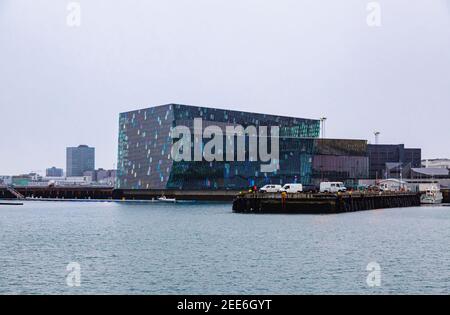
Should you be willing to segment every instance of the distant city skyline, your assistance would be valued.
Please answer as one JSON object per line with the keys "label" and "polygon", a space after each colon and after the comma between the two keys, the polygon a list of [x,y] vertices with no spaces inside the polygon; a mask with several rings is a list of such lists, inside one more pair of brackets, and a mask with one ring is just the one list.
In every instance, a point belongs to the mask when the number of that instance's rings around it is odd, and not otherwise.
{"label": "distant city skyline", "polygon": [[0,4],[0,113],[3,134],[0,138],[0,176],[33,172],[44,173],[51,165],[65,169],[65,148],[84,143],[96,148],[96,164],[106,169],[115,169],[117,158],[119,113],[163,104],[176,103],[316,119],[327,117],[326,136],[333,138],[367,139],[374,144],[374,131],[381,131],[379,143],[404,144],[408,147],[422,148],[423,159],[450,158],[450,148],[447,144],[448,124],[450,113],[450,13],[448,0],[390,1],[381,0],[381,27],[369,27],[366,22],[368,1],[352,0],[341,2],[325,0],[319,2],[284,0],[274,2],[217,0],[132,2],[118,1],[113,4],[100,0],[80,1],[82,19],[79,27],[67,26],[67,1],[49,1],[4,0]]}

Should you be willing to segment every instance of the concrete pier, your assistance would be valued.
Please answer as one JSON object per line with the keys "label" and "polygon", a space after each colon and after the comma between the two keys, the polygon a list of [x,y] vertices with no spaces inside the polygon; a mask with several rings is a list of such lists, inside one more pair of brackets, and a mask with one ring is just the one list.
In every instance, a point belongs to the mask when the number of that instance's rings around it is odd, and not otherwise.
{"label": "concrete pier", "polygon": [[391,208],[420,206],[420,195],[415,193],[356,193],[334,194],[289,194],[284,198],[279,194],[246,193],[237,196],[233,203],[233,211],[239,213],[264,213],[309,214],[325,214],[351,212],[358,211]]}
{"label": "concrete pier", "polygon": [[[96,187],[94,186],[90,187],[86,186],[62,187],[36,186],[38,187],[16,187],[13,189],[26,198],[34,198],[61,199],[112,199],[112,195],[113,187]],[[18,199],[5,187],[0,187],[0,199]]]}
{"label": "concrete pier", "polygon": [[[128,190],[114,189],[111,187],[80,186],[70,187],[46,187],[15,187],[15,190],[26,198],[36,198],[60,200],[85,200],[89,199],[102,200],[149,200],[156,199],[164,195],[168,198],[174,198],[178,200],[220,201],[227,201],[231,202],[240,191],[228,190],[139,190]],[[4,187],[0,187],[0,199],[17,199],[14,195]]]}

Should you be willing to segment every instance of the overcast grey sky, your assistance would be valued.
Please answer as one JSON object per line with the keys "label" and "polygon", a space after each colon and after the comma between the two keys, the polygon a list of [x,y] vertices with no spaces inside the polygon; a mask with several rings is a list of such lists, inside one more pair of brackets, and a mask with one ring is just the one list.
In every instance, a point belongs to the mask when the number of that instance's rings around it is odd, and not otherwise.
{"label": "overcast grey sky", "polygon": [[408,146],[422,147],[424,158],[450,157],[450,19],[449,0],[380,0],[382,27],[369,27],[366,22],[368,0],[151,0],[81,0],[81,27],[69,27],[66,23],[68,0],[0,0],[0,114],[2,133],[0,137],[0,175],[42,170],[53,165],[65,168],[65,147],[86,144],[97,147],[97,167],[112,168],[117,158],[117,130],[119,112],[171,102],[313,118],[328,116],[327,136],[373,140],[373,130],[382,131],[381,140],[387,143],[404,143]]}

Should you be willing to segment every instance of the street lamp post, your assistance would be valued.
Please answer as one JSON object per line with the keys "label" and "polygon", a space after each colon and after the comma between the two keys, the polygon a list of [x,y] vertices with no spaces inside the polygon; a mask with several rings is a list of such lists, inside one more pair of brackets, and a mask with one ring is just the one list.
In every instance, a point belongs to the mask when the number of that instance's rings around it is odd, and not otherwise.
{"label": "street lamp post", "polygon": [[325,138],[325,123],[327,119],[327,117],[321,117],[320,119],[322,127],[322,139]]}
{"label": "street lamp post", "polygon": [[379,137],[381,133],[379,131],[375,131],[374,133],[375,137],[375,144],[378,145],[379,143]]}

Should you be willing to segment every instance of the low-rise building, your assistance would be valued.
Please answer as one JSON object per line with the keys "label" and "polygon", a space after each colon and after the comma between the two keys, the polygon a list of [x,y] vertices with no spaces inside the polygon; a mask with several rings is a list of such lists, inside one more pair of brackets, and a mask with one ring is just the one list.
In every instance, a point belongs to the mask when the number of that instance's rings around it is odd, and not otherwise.
{"label": "low-rise building", "polygon": [[74,186],[91,185],[92,183],[92,178],[89,176],[79,176],[75,177],[56,178],[48,182],[49,185],[62,186]]}
{"label": "low-rise building", "polygon": [[42,176],[36,173],[28,173],[30,174],[25,174],[12,176],[12,185],[19,186],[29,186],[31,183],[36,182],[41,182],[43,178]]}
{"label": "low-rise building", "polygon": [[52,167],[47,169],[46,170],[46,177],[63,177],[63,169],[61,168]]}
{"label": "low-rise building", "polygon": [[410,189],[407,182],[402,180],[396,179],[386,179],[378,182],[378,186],[384,191],[395,191],[406,190],[410,190]]}
{"label": "low-rise building", "polygon": [[95,183],[108,186],[113,186],[115,185],[117,172],[116,170],[106,170],[101,168],[96,170],[84,172],[84,176],[89,176],[92,178],[92,182]]}
{"label": "low-rise building", "polygon": [[422,167],[429,168],[443,168],[450,169],[450,159],[443,158],[445,159],[432,159],[422,160]]}
{"label": "low-rise building", "polygon": [[12,177],[10,176],[0,176],[0,185],[11,185],[12,183]]}
{"label": "low-rise building", "polygon": [[449,178],[449,169],[445,168],[438,168],[434,167],[436,168],[412,168],[411,173],[411,178],[414,179],[442,179]]}

